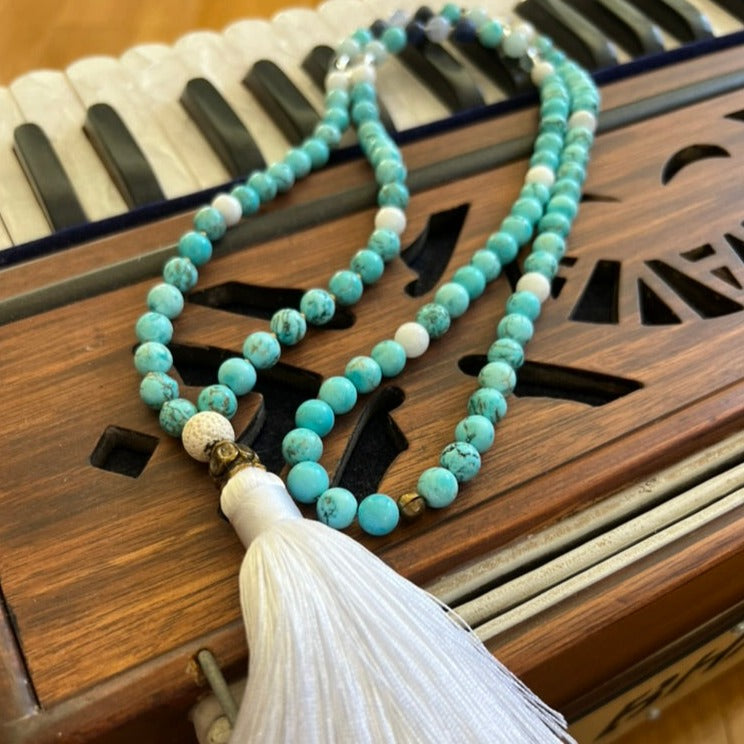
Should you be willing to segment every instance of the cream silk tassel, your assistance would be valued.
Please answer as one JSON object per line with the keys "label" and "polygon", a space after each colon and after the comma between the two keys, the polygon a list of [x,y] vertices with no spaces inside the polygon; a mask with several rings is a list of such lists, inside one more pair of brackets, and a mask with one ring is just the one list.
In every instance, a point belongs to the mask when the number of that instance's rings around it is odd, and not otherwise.
{"label": "cream silk tassel", "polygon": [[435,742],[469,744],[570,742],[564,722],[495,659],[458,617],[431,596],[403,578],[351,538],[322,524],[302,517],[279,477],[255,467],[246,467],[231,477],[222,490],[221,507],[248,549],[240,571],[240,593],[250,655],[249,676],[231,743],[351,744],[422,743]]}

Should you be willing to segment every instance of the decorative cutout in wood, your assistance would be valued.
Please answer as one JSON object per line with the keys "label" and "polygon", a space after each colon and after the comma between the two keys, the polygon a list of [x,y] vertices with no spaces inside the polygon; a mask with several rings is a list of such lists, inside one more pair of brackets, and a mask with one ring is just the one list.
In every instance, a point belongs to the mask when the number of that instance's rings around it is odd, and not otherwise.
{"label": "decorative cutout in wood", "polygon": [[91,465],[98,468],[134,478],[138,477],[144,469],[158,444],[158,438],[144,433],[134,431],[116,426],[108,426],[99,439],[89,459]]}
{"label": "decorative cutout in wood", "polygon": [[667,184],[684,168],[698,161],[710,158],[726,158],[731,157],[730,153],[725,149],[718,145],[712,144],[695,144],[686,147],[674,153],[667,161],[662,169],[661,180],[663,186]]}

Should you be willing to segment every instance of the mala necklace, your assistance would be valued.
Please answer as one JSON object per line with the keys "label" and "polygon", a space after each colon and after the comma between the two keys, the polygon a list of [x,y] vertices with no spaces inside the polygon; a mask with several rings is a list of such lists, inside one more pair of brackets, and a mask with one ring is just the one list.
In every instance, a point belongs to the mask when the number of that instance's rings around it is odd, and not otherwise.
{"label": "mala necklace", "polygon": [[[181,437],[187,453],[208,465],[222,492],[221,507],[248,549],[240,572],[241,599],[251,657],[250,674],[233,741],[373,742],[392,741],[566,741],[562,719],[515,680],[439,603],[393,572],[349,537],[325,527],[346,528],[356,517],[362,530],[377,536],[391,532],[402,515],[415,518],[426,507],[443,508],[456,499],[459,484],[473,479],[494,439],[494,426],[502,418],[536,320],[549,293],[578,206],[597,119],[600,95],[588,74],[525,24],[509,28],[479,10],[467,11],[448,3],[438,15],[408,23],[404,13],[356,32],[339,46],[334,67],[326,78],[325,112],[310,139],[196,213],[193,230],[180,237],[177,256],[165,263],[162,282],[147,293],[148,311],[137,320],[135,366],[143,375],[139,396],[159,413],[160,424],[168,434]],[[283,347],[301,343],[309,325],[324,326],[334,317],[336,305],[353,306],[399,253],[409,197],[402,154],[380,121],[375,84],[377,65],[417,40],[445,41],[451,34],[497,50],[526,67],[540,92],[540,119],[531,160],[520,195],[498,229],[410,320],[363,356],[352,357],[341,375],[325,379],[316,398],[302,402],[281,448],[289,469],[286,483],[265,471],[252,450],[237,443],[229,420],[237,410],[237,398],[252,391],[259,371],[277,364]],[[250,333],[243,345],[243,356],[226,359],[218,370],[218,382],[201,390],[196,404],[180,397],[177,382],[170,376],[172,325],[215,245],[228,229],[322,165],[351,123],[355,126],[360,146],[375,173],[379,207],[368,243],[321,288],[306,290],[298,308],[282,308],[271,317],[269,330]],[[530,240],[531,249],[515,291],[511,295],[466,410],[438,461],[421,474],[414,490],[397,499],[375,492],[358,501],[347,489],[329,486],[329,475],[318,461],[336,418],[354,408],[357,398],[402,372],[408,359],[424,355],[432,340],[440,339]],[[303,520],[287,492],[297,501],[315,505],[320,522]]]}

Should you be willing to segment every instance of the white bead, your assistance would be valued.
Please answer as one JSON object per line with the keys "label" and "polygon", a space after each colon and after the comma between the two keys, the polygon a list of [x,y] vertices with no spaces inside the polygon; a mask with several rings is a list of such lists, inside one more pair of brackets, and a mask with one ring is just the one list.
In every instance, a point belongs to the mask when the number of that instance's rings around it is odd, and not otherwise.
{"label": "white bead", "polygon": [[528,170],[525,177],[525,182],[530,183],[540,183],[549,188],[552,186],[555,180],[555,175],[552,169],[544,165],[535,165]]}
{"label": "white bead", "polygon": [[220,193],[214,197],[211,205],[221,213],[228,227],[232,226],[240,222],[242,215],[242,208],[238,199],[228,194]]}
{"label": "white bead", "polygon": [[405,213],[400,208],[392,206],[383,206],[377,212],[374,222],[376,228],[381,229],[388,229],[399,235],[403,233],[406,227],[407,222]]}
{"label": "white bead", "polygon": [[349,87],[349,77],[347,71],[337,70],[332,70],[325,76],[325,90],[327,91],[338,90],[347,91]]}
{"label": "white bead", "polygon": [[364,51],[365,55],[371,56],[378,64],[384,61],[388,55],[388,51],[382,42],[376,39],[366,44]]}
{"label": "white bead", "polygon": [[529,39],[527,35],[515,28],[510,30],[509,34],[506,34],[502,43],[502,48],[505,55],[512,58],[517,59],[523,56],[526,52],[529,45]]}
{"label": "white bead", "polygon": [[555,70],[552,64],[545,61],[538,61],[533,65],[531,72],[531,80],[537,87],[550,75],[554,74]]}
{"label": "white bead", "polygon": [[490,21],[490,17],[487,11],[481,7],[475,7],[465,12],[465,18],[468,20],[478,29]]}
{"label": "white bead", "polygon": [[597,125],[597,118],[592,112],[585,110],[576,110],[569,118],[567,123],[569,128],[581,126],[594,133]]}
{"label": "white bead", "polygon": [[235,441],[234,431],[230,421],[220,414],[212,411],[203,411],[196,414],[188,420],[182,431],[182,443],[187,453],[193,458],[201,462],[209,461],[211,450],[215,443],[222,440]]}
{"label": "white bead", "polygon": [[544,275],[538,272],[527,272],[521,276],[516,285],[517,291],[528,291],[536,295],[542,304],[549,298],[551,290],[551,283]]}
{"label": "white bead", "polygon": [[367,83],[374,84],[376,80],[376,70],[372,63],[361,63],[351,68],[349,73],[351,82],[354,85],[361,83]]}
{"label": "white bead", "polygon": [[361,45],[354,39],[348,37],[342,41],[337,50],[337,56],[346,56],[353,60],[361,54]]}
{"label": "white bead", "polygon": [[447,40],[451,30],[451,25],[447,19],[441,16],[435,15],[430,18],[425,25],[425,32],[429,40],[435,43],[442,43]]}
{"label": "white bead", "polygon": [[430,339],[428,332],[423,326],[416,322],[411,321],[402,324],[396,331],[393,339],[404,348],[407,358],[417,358],[424,354],[429,345]]}
{"label": "white bead", "polygon": [[534,26],[528,22],[523,21],[512,26],[512,30],[518,33],[526,38],[528,45],[531,44],[535,37],[536,32]]}
{"label": "white bead", "polygon": [[411,14],[403,9],[398,9],[393,13],[389,19],[388,23],[392,26],[405,27],[411,19]]}

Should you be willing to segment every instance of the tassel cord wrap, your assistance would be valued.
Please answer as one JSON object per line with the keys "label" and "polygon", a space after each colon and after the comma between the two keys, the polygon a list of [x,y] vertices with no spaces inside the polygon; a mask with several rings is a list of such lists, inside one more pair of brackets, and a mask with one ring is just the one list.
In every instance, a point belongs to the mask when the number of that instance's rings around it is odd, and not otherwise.
{"label": "tassel cord wrap", "polygon": [[571,742],[563,730],[565,723],[495,659],[462,621],[436,599],[403,578],[355,541],[321,523],[302,519],[278,476],[250,467],[237,473],[222,490],[222,508],[248,547],[240,572],[241,601],[251,657],[248,682],[231,743],[356,744],[453,742],[466,744],[529,743]]}

